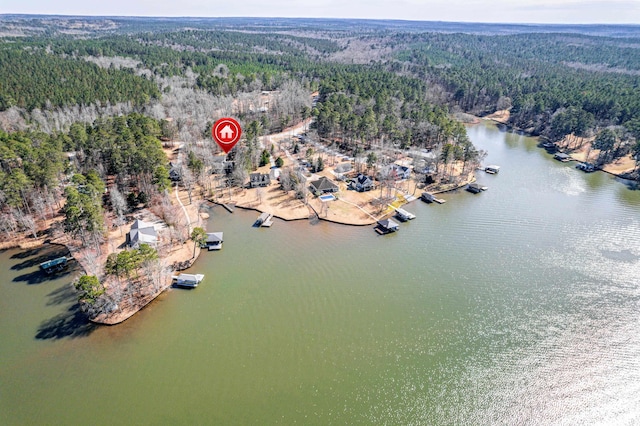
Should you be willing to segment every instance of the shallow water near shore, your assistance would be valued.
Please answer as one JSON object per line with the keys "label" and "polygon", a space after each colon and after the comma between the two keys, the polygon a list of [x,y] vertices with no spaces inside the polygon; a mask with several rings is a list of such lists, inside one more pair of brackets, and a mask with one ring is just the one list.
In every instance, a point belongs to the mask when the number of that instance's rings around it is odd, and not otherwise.
{"label": "shallow water near shore", "polygon": [[0,252],[0,424],[565,424],[638,423],[640,417],[640,194],[603,173],[586,174],[553,160],[533,139],[481,124],[468,128],[473,143],[490,152],[486,162],[502,166],[497,176],[478,172],[478,181],[490,188],[477,196],[464,191],[443,195],[448,203],[439,205],[414,202],[404,207],[418,218],[402,225],[398,233],[380,237],[369,227],[275,221],[271,229],[251,228],[258,213],[236,210],[233,215],[218,206],[210,210],[209,231],[225,231],[223,250],[203,253],[190,271],[205,274],[205,281],[195,290],[172,289],[125,323],[114,327],[91,327],[79,321],[69,284],[74,272],[50,281],[39,278],[36,261],[49,255],[45,250],[22,254],[16,251]]}

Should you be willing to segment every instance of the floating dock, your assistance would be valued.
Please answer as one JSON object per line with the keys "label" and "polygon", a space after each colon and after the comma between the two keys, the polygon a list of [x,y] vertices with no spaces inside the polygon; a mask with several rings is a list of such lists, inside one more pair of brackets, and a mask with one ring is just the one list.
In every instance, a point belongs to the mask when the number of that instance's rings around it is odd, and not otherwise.
{"label": "floating dock", "polygon": [[186,274],[184,273],[177,276],[172,277],[175,285],[179,287],[190,288],[194,288],[198,286],[200,282],[204,279],[204,274]]}
{"label": "floating dock", "polygon": [[417,217],[415,215],[405,210],[400,208],[396,208],[396,214],[395,216],[400,220],[404,222],[410,220],[414,219]]}
{"label": "floating dock", "polygon": [[554,155],[554,157],[555,159],[561,162],[568,162],[572,160],[572,157],[565,153],[558,153]]}
{"label": "floating dock", "polygon": [[377,226],[374,229],[378,234],[383,235],[398,231],[400,225],[391,219],[385,219],[377,222]]}
{"label": "floating dock", "polygon": [[467,191],[475,194],[479,193],[488,189],[488,187],[479,185],[478,183],[472,183],[468,185],[466,189]]}
{"label": "floating dock", "polygon": [[494,165],[490,165],[485,167],[484,171],[489,174],[495,174],[499,173],[500,167],[501,166]]}
{"label": "floating dock", "polygon": [[588,173],[595,172],[597,169],[595,165],[591,163],[584,162],[577,165],[576,164],[576,168],[585,172],[586,173]]}
{"label": "floating dock", "polygon": [[269,213],[262,213],[257,219],[254,224],[253,226],[256,227],[271,227],[273,223],[273,215]]}

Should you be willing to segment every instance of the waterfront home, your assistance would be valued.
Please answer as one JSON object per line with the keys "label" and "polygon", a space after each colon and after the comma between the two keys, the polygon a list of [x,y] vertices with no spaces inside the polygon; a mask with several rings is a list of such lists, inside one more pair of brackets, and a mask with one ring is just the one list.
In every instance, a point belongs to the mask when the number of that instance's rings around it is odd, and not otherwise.
{"label": "waterfront home", "polygon": [[397,223],[391,219],[385,219],[377,222],[377,225],[375,229],[379,234],[387,234],[393,232],[395,232],[399,230],[399,224]]}
{"label": "waterfront home", "polygon": [[139,244],[147,244],[153,247],[157,246],[158,239],[157,232],[154,226],[139,219],[135,221],[126,237],[127,243],[131,248],[139,248]]}
{"label": "waterfront home", "polygon": [[207,233],[207,238],[203,246],[209,250],[219,250],[222,248],[223,238],[223,232],[214,232],[212,233]]}
{"label": "waterfront home", "polygon": [[372,190],[375,186],[373,181],[370,177],[363,174],[359,174],[354,181],[352,181],[350,186],[354,189],[359,192],[363,192]]}
{"label": "waterfront home", "polygon": [[554,156],[555,159],[562,162],[566,162],[571,161],[572,158],[567,154],[565,153],[556,153]]}
{"label": "waterfront home", "polygon": [[339,189],[338,185],[332,182],[326,177],[321,177],[320,179],[310,182],[311,189],[314,194],[318,195],[329,192],[337,192]]}
{"label": "waterfront home", "polygon": [[388,177],[395,180],[402,180],[410,178],[411,169],[409,167],[403,166],[394,163],[381,167],[379,174],[380,177]]}
{"label": "waterfront home", "polygon": [[261,187],[265,187],[269,185],[270,183],[270,175],[268,174],[256,173],[251,173],[250,176],[250,180],[249,184],[250,188]]}

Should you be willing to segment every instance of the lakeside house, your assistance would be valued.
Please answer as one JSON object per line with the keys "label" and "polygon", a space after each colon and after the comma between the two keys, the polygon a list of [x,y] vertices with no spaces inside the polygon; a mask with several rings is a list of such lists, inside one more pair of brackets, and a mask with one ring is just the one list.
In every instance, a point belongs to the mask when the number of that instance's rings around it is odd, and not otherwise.
{"label": "lakeside house", "polygon": [[158,238],[157,231],[153,225],[137,219],[131,227],[130,231],[127,233],[126,240],[127,244],[132,248],[139,248],[140,244],[147,244],[153,247],[157,246]]}
{"label": "lakeside house", "polygon": [[265,187],[269,185],[271,180],[270,175],[268,174],[257,173],[254,173],[250,174],[250,180],[249,184],[250,188],[261,187]]}
{"label": "lakeside house", "polygon": [[403,166],[394,163],[381,167],[379,174],[380,177],[388,177],[395,180],[402,180],[410,178],[411,169],[409,167]]}
{"label": "lakeside house", "polygon": [[339,189],[338,185],[332,182],[327,178],[323,176],[320,179],[310,182],[310,186],[314,194],[318,195],[329,192],[337,192]]}
{"label": "lakeside house", "polygon": [[359,192],[364,192],[369,191],[375,188],[375,183],[374,185],[373,179],[366,175],[359,173],[355,180],[351,182],[350,186],[354,189]]}

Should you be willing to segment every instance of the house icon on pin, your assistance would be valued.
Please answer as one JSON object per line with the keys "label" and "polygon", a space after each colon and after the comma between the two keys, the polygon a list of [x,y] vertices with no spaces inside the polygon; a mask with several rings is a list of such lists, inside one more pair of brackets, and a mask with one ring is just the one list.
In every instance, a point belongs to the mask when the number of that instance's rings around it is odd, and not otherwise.
{"label": "house icon on pin", "polygon": [[233,129],[227,124],[223,129],[219,131],[220,138],[223,140],[229,140],[233,139],[234,133],[235,133]]}

